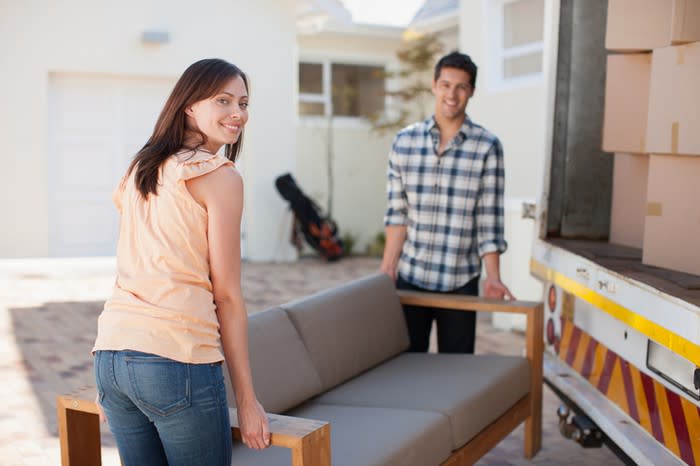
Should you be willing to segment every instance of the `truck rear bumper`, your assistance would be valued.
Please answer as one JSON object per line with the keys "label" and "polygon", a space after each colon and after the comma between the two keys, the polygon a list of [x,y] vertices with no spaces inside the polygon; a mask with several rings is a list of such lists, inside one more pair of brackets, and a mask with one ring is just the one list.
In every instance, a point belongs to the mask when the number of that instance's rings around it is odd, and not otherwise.
{"label": "truck rear bumper", "polygon": [[682,461],[657,441],[635,421],[612,402],[579,374],[560,360],[545,351],[544,364],[544,379],[575,404],[626,454],[636,463],[640,465],[685,465]]}

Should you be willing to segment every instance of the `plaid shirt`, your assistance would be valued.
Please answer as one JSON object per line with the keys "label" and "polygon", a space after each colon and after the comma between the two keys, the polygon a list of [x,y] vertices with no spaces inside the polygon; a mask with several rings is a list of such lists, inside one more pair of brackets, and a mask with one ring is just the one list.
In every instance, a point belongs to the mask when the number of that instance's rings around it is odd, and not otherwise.
{"label": "plaid shirt", "polygon": [[437,154],[440,136],[436,121],[432,117],[403,129],[397,134],[390,153],[387,178],[388,205],[384,221],[386,225],[407,225],[407,236],[399,261],[398,272],[403,279],[421,288],[438,291],[450,291],[460,287],[481,273],[481,256],[488,253],[505,251],[507,246],[504,236],[503,202],[504,180],[503,151],[499,139],[467,117],[456,137],[449,142],[442,154]]}

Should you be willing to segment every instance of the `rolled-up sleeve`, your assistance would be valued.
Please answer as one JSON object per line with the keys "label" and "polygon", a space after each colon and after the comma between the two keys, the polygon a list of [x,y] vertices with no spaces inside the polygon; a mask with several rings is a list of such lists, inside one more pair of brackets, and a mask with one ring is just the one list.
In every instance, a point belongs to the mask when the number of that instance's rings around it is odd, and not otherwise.
{"label": "rolled-up sleeve", "polygon": [[484,165],[481,182],[480,196],[478,200],[476,212],[476,223],[479,255],[483,257],[486,254],[495,252],[502,253],[506,251],[507,245],[504,236],[504,190],[505,176],[503,154],[503,147],[497,138],[485,157]]}
{"label": "rolled-up sleeve", "polygon": [[394,225],[407,225],[407,199],[404,185],[402,181],[400,167],[398,160],[398,155],[395,149],[396,141],[389,155],[387,175],[387,196],[388,200],[386,213],[384,219],[385,226]]}

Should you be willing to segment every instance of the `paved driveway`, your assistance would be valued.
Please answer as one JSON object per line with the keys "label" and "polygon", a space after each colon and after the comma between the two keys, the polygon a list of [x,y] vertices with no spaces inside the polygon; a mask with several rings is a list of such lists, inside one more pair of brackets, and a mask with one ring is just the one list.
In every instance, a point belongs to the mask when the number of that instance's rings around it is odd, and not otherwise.
{"label": "paved driveway", "polygon": [[[55,465],[61,463],[56,429],[55,396],[82,386],[93,384],[91,348],[95,335],[97,317],[114,281],[114,260],[102,259],[52,260],[0,260],[0,400],[5,400],[0,407],[0,465]],[[292,264],[243,264],[243,287],[249,311],[254,312],[377,271],[380,264],[376,259],[353,258],[330,264],[311,259],[304,259]],[[522,457],[523,434],[521,426],[479,462],[484,465],[521,465],[532,464],[561,465],[608,465],[621,464],[608,449],[583,449],[571,441],[563,439],[558,432],[555,411],[559,403],[557,398],[545,387],[543,449],[531,463]],[[499,352],[522,355],[525,342],[521,335],[494,329],[487,318],[480,318],[478,326],[477,352]],[[103,462],[107,466],[119,464],[113,440],[108,432],[103,432]]]}

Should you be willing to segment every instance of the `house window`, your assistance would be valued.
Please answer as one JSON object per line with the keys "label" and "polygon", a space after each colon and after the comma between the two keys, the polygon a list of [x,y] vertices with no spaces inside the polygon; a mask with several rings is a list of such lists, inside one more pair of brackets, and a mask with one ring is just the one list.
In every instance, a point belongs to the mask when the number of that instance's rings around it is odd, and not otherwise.
{"label": "house window", "polygon": [[492,55],[493,59],[494,80],[496,85],[525,83],[542,76],[544,13],[544,0],[487,0],[490,8],[491,30],[492,36],[490,42],[494,48]]}
{"label": "house window", "polygon": [[326,62],[300,62],[299,67],[299,113],[303,116],[324,116],[328,115],[348,117],[365,117],[384,110],[384,68],[380,66],[334,63]]}

